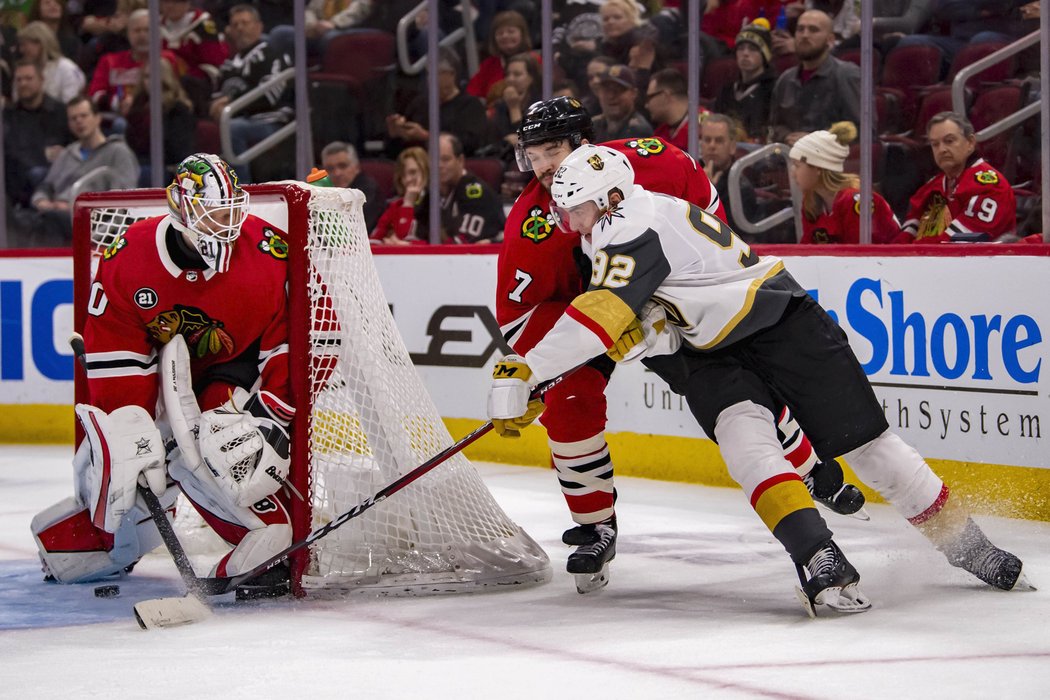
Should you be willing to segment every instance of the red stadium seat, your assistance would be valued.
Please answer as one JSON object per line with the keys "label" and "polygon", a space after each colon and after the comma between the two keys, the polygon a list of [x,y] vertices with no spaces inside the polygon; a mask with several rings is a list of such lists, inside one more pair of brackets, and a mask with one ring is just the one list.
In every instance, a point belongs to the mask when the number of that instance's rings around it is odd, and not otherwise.
{"label": "red stadium seat", "polygon": [[[988,42],[989,43],[968,44],[962,47],[956,55],[953,61],[946,80],[949,85],[960,70],[1004,47],[1004,43]],[[1015,57],[1010,57],[994,64],[967,80],[967,87],[971,89],[977,89],[986,83],[1000,83],[1013,77],[1016,69]]]}
{"label": "red stadium seat", "polygon": [[714,59],[705,64],[702,78],[700,98],[712,102],[718,98],[726,84],[730,84],[739,78],[739,70],[737,66],[735,56],[731,55]]}
{"label": "red stadium seat", "polygon": [[394,177],[396,164],[395,161],[386,159],[362,159],[360,162],[362,171],[372,177],[377,183],[379,196],[385,201],[397,196],[397,194],[394,184]]}
{"label": "red stadium seat", "polygon": [[366,89],[378,80],[390,74],[395,66],[395,44],[393,35],[386,32],[371,30],[361,30],[347,33],[333,38],[326,46],[319,71],[310,75],[311,82],[334,82],[343,83],[358,96],[364,96]]}
{"label": "red stadium seat", "polygon": [[898,111],[897,125],[903,126],[913,124],[921,99],[921,89],[938,83],[941,66],[941,51],[935,47],[916,45],[896,48],[887,55],[877,92],[889,96],[897,101]]}
{"label": "red stadium seat", "polygon": [[[970,113],[970,118],[975,130],[979,131],[1010,115],[1021,107],[1021,88],[1017,86],[1002,86],[983,91],[978,94]],[[1010,149],[1014,131],[1011,129],[979,144],[978,149],[982,156],[995,167],[1004,173],[1009,179],[1013,176]]]}
{"label": "red stadium seat", "polygon": [[487,184],[495,193],[498,197],[500,195],[504,176],[505,164],[500,158],[467,158],[465,164],[466,170],[476,176]]}

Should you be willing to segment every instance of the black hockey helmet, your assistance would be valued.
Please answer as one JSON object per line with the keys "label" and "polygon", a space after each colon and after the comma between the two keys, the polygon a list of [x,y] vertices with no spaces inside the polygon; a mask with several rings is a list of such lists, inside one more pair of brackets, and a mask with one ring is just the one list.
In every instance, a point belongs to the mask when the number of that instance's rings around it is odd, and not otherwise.
{"label": "black hockey helmet", "polygon": [[584,139],[593,142],[593,128],[590,114],[575,97],[559,96],[548,100],[536,102],[530,106],[523,117],[517,133],[518,137],[516,152],[519,169],[526,172],[533,170],[531,163],[524,151],[524,147],[557,140],[568,139],[573,149],[579,147]]}

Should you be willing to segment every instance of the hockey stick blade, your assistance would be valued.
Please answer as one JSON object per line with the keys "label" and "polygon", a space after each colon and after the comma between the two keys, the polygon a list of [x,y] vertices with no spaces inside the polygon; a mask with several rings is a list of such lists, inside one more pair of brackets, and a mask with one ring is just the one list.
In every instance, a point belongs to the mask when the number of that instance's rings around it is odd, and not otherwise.
{"label": "hockey stick blade", "polygon": [[199,599],[191,594],[181,598],[165,598],[140,601],[133,608],[136,620],[141,628],[146,630],[179,626],[195,623],[207,618],[211,615],[211,610]]}

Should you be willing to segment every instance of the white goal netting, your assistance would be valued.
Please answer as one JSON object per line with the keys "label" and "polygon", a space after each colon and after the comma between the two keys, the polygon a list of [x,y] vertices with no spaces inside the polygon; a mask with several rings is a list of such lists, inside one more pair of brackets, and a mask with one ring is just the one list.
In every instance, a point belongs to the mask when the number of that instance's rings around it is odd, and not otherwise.
{"label": "white goal netting", "polygon": [[[282,206],[282,197],[253,197],[252,212],[287,230],[292,257],[305,247],[309,262],[302,287],[290,286],[291,309],[311,322],[291,322],[291,333],[308,333],[309,362],[292,362],[299,404],[305,391],[312,406],[305,417],[301,405],[296,421],[306,420],[307,449],[296,449],[293,470],[309,470],[309,530],[329,522],[453,443],[413,365],[387,305],[372,258],[361,209],[364,197],[357,191],[293,184],[282,185],[291,201],[309,193],[305,208]],[[300,582],[306,592],[370,590],[388,594],[439,593],[481,586],[536,583],[550,579],[549,559],[540,547],[500,509],[468,460],[461,453],[314,544]],[[90,217],[92,250],[99,253],[132,221],[165,212],[164,201],[119,203],[114,192],[114,205],[94,201]]]}

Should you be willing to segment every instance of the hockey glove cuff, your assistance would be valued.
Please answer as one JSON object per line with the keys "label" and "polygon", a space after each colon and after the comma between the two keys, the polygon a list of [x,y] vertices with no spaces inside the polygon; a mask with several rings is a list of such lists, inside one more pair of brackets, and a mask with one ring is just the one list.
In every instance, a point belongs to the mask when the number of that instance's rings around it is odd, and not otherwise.
{"label": "hockey glove cuff", "polygon": [[532,372],[522,357],[514,355],[503,357],[493,368],[493,379],[488,398],[488,414],[495,430],[502,437],[519,437],[521,431],[535,420],[544,411],[544,403],[539,399],[530,399],[532,388]]}

